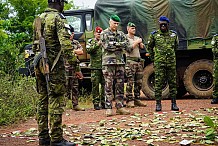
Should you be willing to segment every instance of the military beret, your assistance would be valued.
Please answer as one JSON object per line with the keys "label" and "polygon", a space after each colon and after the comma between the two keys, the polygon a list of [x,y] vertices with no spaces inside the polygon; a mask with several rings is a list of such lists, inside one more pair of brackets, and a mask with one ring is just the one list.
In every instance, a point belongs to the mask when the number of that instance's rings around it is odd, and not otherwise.
{"label": "military beret", "polygon": [[66,0],[48,0],[48,4],[49,3],[62,2],[68,3],[68,1]]}
{"label": "military beret", "polygon": [[117,22],[120,22],[122,20],[118,17],[120,16],[115,15],[111,15],[110,19]]}
{"label": "military beret", "polygon": [[127,26],[132,27],[136,27],[136,25],[134,23],[130,22],[128,22]]}
{"label": "military beret", "polygon": [[166,21],[168,24],[170,21],[166,16],[162,16],[159,18],[159,22],[164,21]]}
{"label": "military beret", "polygon": [[95,29],[95,32],[100,33],[104,30],[100,27],[98,25]]}

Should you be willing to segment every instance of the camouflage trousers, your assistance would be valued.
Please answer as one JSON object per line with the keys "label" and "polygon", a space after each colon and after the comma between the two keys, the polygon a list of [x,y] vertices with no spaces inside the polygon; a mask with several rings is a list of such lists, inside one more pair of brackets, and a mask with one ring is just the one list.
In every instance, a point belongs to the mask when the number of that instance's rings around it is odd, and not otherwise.
{"label": "camouflage trousers", "polygon": [[154,61],[155,78],[155,99],[157,100],[161,100],[162,94],[162,90],[164,86],[164,84],[165,86],[167,81],[169,85],[169,96],[172,98],[176,98],[177,93],[176,76],[176,62],[170,61],[172,62],[164,62],[156,61],[155,63]]}
{"label": "camouflage trousers", "polygon": [[[92,71],[91,69],[91,74],[92,88],[93,104],[105,103],[104,89],[105,83],[103,75],[102,70],[98,69],[93,69]],[[101,85],[99,88],[99,84]]]}
{"label": "camouflage trousers", "polygon": [[115,107],[118,109],[123,107],[124,88],[124,77],[125,65],[106,65],[102,67],[103,74],[105,81],[105,95],[106,99],[105,108],[107,109],[112,108],[112,101],[115,96],[115,101],[116,103]]}
{"label": "camouflage trousers", "polygon": [[67,90],[66,95],[67,98],[72,100],[72,104],[73,106],[77,106],[78,104],[79,89],[77,88],[79,88],[79,84],[78,79],[75,74],[76,66],[77,65],[73,65],[69,66],[65,66],[66,72],[66,86]]}
{"label": "camouflage trousers", "polygon": [[[63,139],[62,120],[62,113],[64,112],[65,102],[64,94],[66,90],[65,85],[65,71],[63,62],[59,61],[54,69],[49,75],[50,78],[49,83],[49,95],[48,95],[46,86],[46,82],[45,77],[43,74],[42,62],[40,61],[37,67],[35,67],[36,80],[37,86],[37,91],[40,95],[40,96],[37,100],[37,114],[38,132],[39,130],[38,137],[41,138],[48,138],[49,136],[49,132],[48,123],[50,123],[50,128],[51,134],[50,132],[51,141],[63,140],[61,139]],[[50,117],[50,121],[48,120],[49,118],[47,117]]]}
{"label": "camouflage trousers", "polygon": [[[126,80],[127,78],[126,94],[127,102],[130,101],[134,100],[135,99],[139,99],[140,95],[140,91],[142,86],[143,68],[143,66],[141,62],[131,61],[132,60],[127,60],[127,62],[125,68]],[[133,95],[134,92],[134,97]]]}
{"label": "camouflage trousers", "polygon": [[213,95],[212,93],[213,98],[218,98],[218,59],[214,59],[214,63],[213,74],[214,84]]}

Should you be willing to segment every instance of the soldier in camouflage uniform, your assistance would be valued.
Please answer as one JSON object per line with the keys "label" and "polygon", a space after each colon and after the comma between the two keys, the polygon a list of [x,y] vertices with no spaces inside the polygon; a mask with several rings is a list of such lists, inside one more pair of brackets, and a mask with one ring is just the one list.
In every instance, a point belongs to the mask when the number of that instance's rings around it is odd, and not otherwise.
{"label": "soldier in camouflage uniform", "polygon": [[211,102],[211,104],[218,104],[218,34],[217,34],[213,36],[211,44],[212,44],[213,57],[214,61],[214,75],[213,73],[214,81],[214,85],[213,94],[213,98]]}
{"label": "soldier in camouflage uniform", "polygon": [[73,39],[74,35],[74,29],[70,24],[69,26],[70,32],[68,33],[71,33],[70,39],[72,42],[73,47],[74,49],[73,60],[70,61],[74,62],[70,65],[68,60],[65,60],[66,78],[66,86],[67,90],[66,94],[67,98],[72,100],[73,109],[76,111],[83,111],[86,109],[79,107],[78,102],[79,91],[78,87],[79,87],[78,79],[83,79],[83,76],[80,69],[79,62],[77,55],[82,55],[83,53],[83,49],[79,42],[77,40]]}
{"label": "soldier in camouflage uniform", "polygon": [[159,20],[160,29],[151,33],[151,34],[148,41],[148,50],[150,54],[151,59],[154,61],[155,77],[155,91],[156,107],[156,111],[161,111],[162,109],[161,103],[162,91],[163,86],[165,81],[167,80],[169,85],[170,94],[169,95],[171,98],[172,104],[171,109],[175,111],[178,111],[179,109],[176,104],[177,87],[176,82],[176,58],[175,51],[177,50],[178,46],[178,37],[176,32],[171,30],[168,30],[169,26],[169,20],[166,16],[161,16]]}
{"label": "soldier in camouflage uniform", "polygon": [[[132,50],[129,54],[127,51],[126,56],[126,62],[125,71],[127,80],[126,93],[127,103],[127,107],[141,106],[144,107],[147,106],[144,104],[139,100],[140,96],[140,92],[142,84],[143,70],[144,60],[141,58],[139,50],[144,48],[144,44],[142,43],[142,39],[136,36],[135,37],[136,28],[135,24],[131,22],[129,22],[127,26],[127,30],[128,32],[127,37],[130,43],[131,48],[132,46]],[[134,91],[134,97],[133,94],[133,89]],[[134,85],[134,90],[133,88]]]}
{"label": "soldier in camouflage uniform", "polygon": [[[45,78],[42,60],[41,58],[35,65],[35,70],[37,86],[37,90],[40,95],[39,99],[37,101],[37,117],[38,129],[39,145],[62,146],[75,146],[75,144],[67,141],[63,138],[62,119],[62,113],[64,112],[65,102],[64,95],[66,91],[65,84],[66,80],[65,75],[64,61],[63,56],[67,57],[68,59],[72,58],[72,45],[70,39],[69,40],[70,35],[65,27],[64,19],[65,19],[62,13],[64,5],[64,0],[48,0],[48,7],[45,12],[40,15],[41,23],[41,33],[45,39],[45,43],[47,51],[48,62],[50,67],[53,66],[53,63],[60,51],[61,54],[53,69],[54,70],[50,70],[49,77],[50,77],[49,84],[49,91],[47,91],[46,79]],[[36,43],[39,38],[36,31],[37,25],[36,27],[34,22],[34,36],[33,34],[34,43],[33,48],[34,52],[39,51],[39,45]],[[49,130],[48,123],[50,126],[50,136],[49,134]],[[50,121],[47,120],[50,119]]]}
{"label": "soldier in camouflage uniform", "polygon": [[[90,54],[91,70],[92,91],[93,102],[94,108],[96,110],[100,110],[100,108],[105,108],[105,102],[104,91],[104,87],[105,83],[102,71],[102,47],[100,39],[100,33],[102,32],[102,28],[98,26],[96,26],[94,34],[95,38],[88,40],[87,47],[86,45],[87,53],[89,53]],[[101,85],[100,88],[100,92],[99,89],[99,84]]]}
{"label": "soldier in camouflage uniform", "polygon": [[[117,29],[120,21],[120,19],[117,15],[113,15],[110,17],[109,24],[109,28],[105,29],[101,34],[100,38],[102,42],[103,49],[102,50],[102,69],[105,81],[105,90],[106,102],[105,106],[106,110],[106,116],[112,116],[112,101],[114,96],[115,98],[116,105],[114,106],[117,108],[116,113],[119,114],[131,114],[123,107],[124,85],[124,78],[125,64],[123,56],[124,50],[130,52],[131,48],[130,47],[129,42],[126,36],[122,31],[118,31]],[[113,96],[113,92],[114,93],[116,94]],[[112,87],[114,86],[115,88]]]}

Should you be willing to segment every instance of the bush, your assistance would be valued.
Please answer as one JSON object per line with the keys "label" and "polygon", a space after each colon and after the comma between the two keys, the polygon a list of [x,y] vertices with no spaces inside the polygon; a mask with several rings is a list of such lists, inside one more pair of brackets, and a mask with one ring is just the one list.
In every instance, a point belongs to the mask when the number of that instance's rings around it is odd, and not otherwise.
{"label": "bush", "polygon": [[0,103],[1,101],[0,108],[0,126],[5,125],[11,124],[18,121],[19,120],[24,120],[28,117],[34,115],[36,111],[36,100],[38,95],[36,91],[35,90],[35,79],[33,78],[23,78],[19,76],[16,77],[16,80],[12,80],[10,76],[1,74],[0,82]]}

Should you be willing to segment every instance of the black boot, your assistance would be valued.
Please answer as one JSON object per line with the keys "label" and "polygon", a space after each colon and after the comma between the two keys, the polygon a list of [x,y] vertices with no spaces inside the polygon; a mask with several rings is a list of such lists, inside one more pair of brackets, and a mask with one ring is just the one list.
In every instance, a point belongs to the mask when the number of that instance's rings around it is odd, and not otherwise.
{"label": "black boot", "polygon": [[50,138],[39,138],[39,146],[50,146]]}
{"label": "black boot", "polygon": [[179,108],[177,106],[175,97],[174,99],[173,97],[171,101],[172,103],[171,110],[175,111],[179,111]]}
{"label": "black boot", "polygon": [[98,104],[94,104],[94,109],[96,110],[100,110],[99,102]]}
{"label": "black boot", "polygon": [[218,104],[218,96],[217,98],[213,98],[211,102],[211,104]]}
{"label": "black boot", "polygon": [[68,141],[64,139],[60,141],[51,142],[50,145],[51,146],[77,146],[77,144],[70,142],[68,142]]}
{"label": "black boot", "polygon": [[162,110],[161,100],[156,100],[156,110],[157,112]]}

